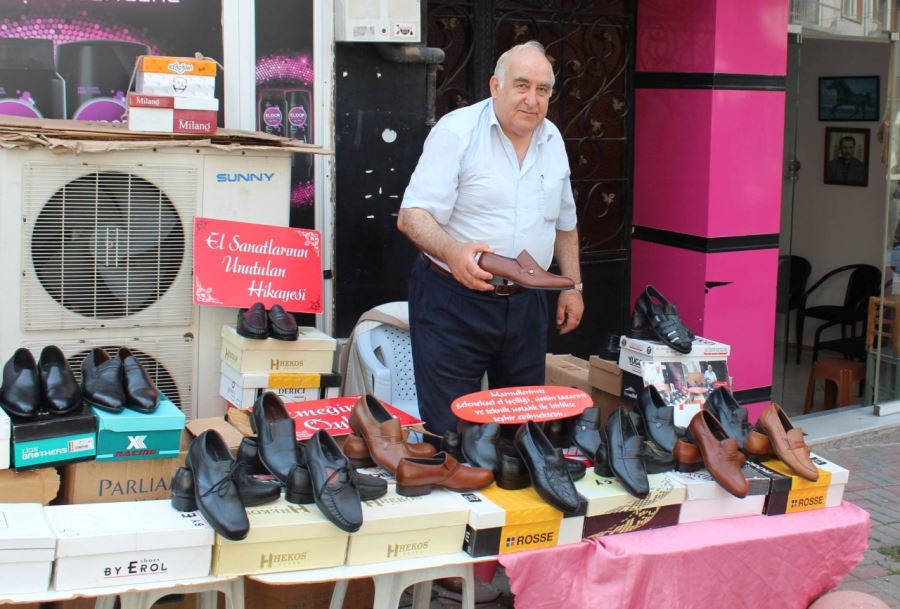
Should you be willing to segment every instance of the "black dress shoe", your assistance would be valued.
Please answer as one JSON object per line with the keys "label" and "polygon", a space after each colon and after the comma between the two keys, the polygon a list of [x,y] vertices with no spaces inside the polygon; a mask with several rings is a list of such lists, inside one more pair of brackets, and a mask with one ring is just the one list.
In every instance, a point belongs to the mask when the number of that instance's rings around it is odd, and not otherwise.
{"label": "black dress shoe", "polygon": [[559,419],[557,420],[548,421],[543,424],[543,432],[553,447],[566,449],[573,445],[568,431],[569,419]]}
{"label": "black dress shoe", "polygon": [[24,348],[19,348],[6,363],[3,370],[2,388],[0,386],[0,405],[9,415],[26,418],[33,418],[39,413],[41,402],[41,381],[36,362],[31,352]]}
{"label": "black dress shoe", "polygon": [[42,399],[43,406],[52,414],[63,415],[82,407],[81,390],[63,353],[57,346],[51,345],[44,348],[41,353],[38,365],[40,372]]}
{"label": "black dress shoe", "polygon": [[600,443],[601,414],[599,407],[591,407],[585,409],[572,423],[571,435],[573,442],[587,458],[592,458],[595,454]]}
{"label": "black dress shoe", "polygon": [[493,471],[497,467],[498,458],[496,442],[500,432],[500,425],[496,423],[482,424],[472,424],[462,431],[461,451],[468,464]]}
{"label": "black dress shoe", "polygon": [[277,304],[272,306],[268,313],[268,324],[269,334],[272,338],[289,341],[297,340],[299,333],[299,329],[295,317],[291,314],[285,311],[281,305]]}
{"label": "black dress shoe", "polygon": [[315,503],[326,518],[344,531],[355,532],[362,526],[363,519],[360,495],[354,477],[351,473],[352,467],[331,436],[323,430],[319,430],[308,442],[305,448],[304,463],[309,471]]}
{"label": "black dress shoe", "polygon": [[586,467],[584,463],[580,461],[572,459],[565,459],[565,464],[573,481],[581,480],[586,474]]}
{"label": "black dress shoe", "polygon": [[540,496],[549,504],[567,514],[575,513],[578,509],[580,501],[561,451],[552,446],[536,422],[529,421],[518,428],[515,437],[515,445],[529,472],[532,484]]}
{"label": "black dress shoe", "polygon": [[122,363],[119,358],[110,358],[106,351],[101,348],[94,348],[84,359],[81,366],[82,382],[82,396],[84,401],[91,406],[115,413],[121,412],[124,408],[127,398],[124,389]]}
{"label": "black dress shoe", "polygon": [[694,334],[685,326],[678,313],[676,307],[651,285],[648,285],[636,300],[634,310],[632,325],[629,335],[635,338],[660,341],[677,351],[684,354],[690,353]]}
{"label": "black dress shoe", "polygon": [[494,472],[497,486],[506,490],[516,490],[528,487],[531,483],[530,477],[527,469],[523,461],[517,453],[513,454],[506,451],[502,451],[498,453],[498,462]]}
{"label": "black dress shoe", "polygon": [[707,398],[705,408],[710,410],[730,437],[734,437],[738,442],[739,448],[743,449],[746,437],[751,428],[748,419],[748,411],[738,403],[731,392],[726,387],[718,387],[711,392]]}
{"label": "black dress shoe", "polygon": [[249,437],[243,437],[237,451],[236,457],[236,461],[245,463],[247,467],[248,471],[251,475],[269,475],[271,474],[259,458],[258,447],[256,439]]}
{"label": "black dress shoe", "polygon": [[600,440],[597,449],[593,456],[594,471],[597,475],[605,477],[613,477],[614,475],[609,463],[609,444],[606,427],[602,425],[598,429]]}
{"label": "black dress shoe", "polygon": [[196,504],[203,517],[217,533],[230,540],[237,541],[245,538],[249,530],[249,523],[237,484],[234,479],[234,470],[235,462],[220,434],[213,430],[207,430],[195,438],[189,447],[186,462],[193,476]]}
{"label": "black dress shoe", "polygon": [[257,446],[260,459],[268,471],[286,486],[292,469],[298,463],[295,425],[287,411],[282,400],[276,393],[266,391],[256,400],[251,415],[251,427],[257,435]]}
{"label": "black dress shoe", "polygon": [[674,470],[676,466],[675,460],[671,451],[668,452],[664,450],[653,440],[648,439],[643,442],[642,446],[641,459],[645,467],[647,474],[663,473]]}
{"label": "black dress shoe", "polygon": [[677,440],[674,424],[674,408],[666,405],[658,390],[652,385],[647,385],[638,396],[637,405],[643,419],[644,427],[644,433],[664,450],[671,454]]}
{"label": "black dress shoe", "polygon": [[[298,442],[297,447],[298,463],[291,471],[286,486],[285,497],[288,502],[302,504],[310,504],[314,502],[309,472],[305,465],[305,447]],[[354,478],[362,501],[377,499],[385,495],[388,489],[387,481],[379,477],[360,473],[351,467],[351,474]]]}
{"label": "black dress shoe", "polygon": [[462,463],[466,461],[461,449],[462,436],[458,432],[451,430],[447,430],[444,434],[441,439],[439,448],[441,452],[445,452],[454,457],[457,461]]}
{"label": "black dress shoe", "polygon": [[186,467],[179,467],[174,474],[170,487],[172,492],[171,501],[173,508],[180,512],[192,512],[197,510],[197,505],[195,497],[195,491],[193,475],[190,469]]}
{"label": "black dress shoe", "polygon": [[609,465],[615,477],[619,480],[629,493],[639,498],[645,498],[649,493],[649,483],[646,470],[642,460],[642,447],[643,441],[636,429],[631,419],[623,408],[619,408],[612,414],[607,422]]}
{"label": "black dress shoe", "polygon": [[122,361],[124,387],[126,398],[125,407],[145,414],[149,414],[155,411],[159,405],[160,397],[159,392],[143,367],[129,349],[123,347],[118,350],[118,358]]}
{"label": "black dress shoe", "polygon": [[269,337],[269,329],[268,316],[262,302],[256,302],[248,309],[240,309],[237,316],[236,331],[240,336],[253,339],[264,339]]}
{"label": "black dress shoe", "polygon": [[[278,482],[256,478],[249,473],[246,462],[236,461],[233,470],[233,478],[237,485],[242,503],[246,507],[251,507],[273,502],[281,496],[281,486]],[[190,469],[183,467],[177,469],[172,481],[172,506],[180,512],[189,512],[198,510],[195,498],[193,474]]]}

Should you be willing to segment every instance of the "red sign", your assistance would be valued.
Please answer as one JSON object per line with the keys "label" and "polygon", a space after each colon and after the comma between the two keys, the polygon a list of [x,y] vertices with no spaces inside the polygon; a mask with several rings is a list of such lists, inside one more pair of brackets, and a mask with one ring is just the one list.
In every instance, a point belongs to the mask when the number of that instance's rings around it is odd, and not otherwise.
{"label": "red sign", "polygon": [[288,311],[310,313],[322,313],[322,284],[321,239],[318,231],[197,217],[194,222],[194,303],[200,305],[235,307],[247,307],[260,301],[268,308],[279,303]]}
{"label": "red sign", "polygon": [[[297,402],[285,402],[285,407],[289,414],[294,419],[297,441],[308,440],[319,430],[326,430],[330,435],[335,436],[349,435],[352,431],[349,424],[349,416],[353,406],[358,400],[360,396],[346,396],[335,398]],[[420,420],[382,401],[385,407],[391,415],[399,419],[402,427],[422,424]]]}
{"label": "red sign", "polygon": [[462,420],[475,423],[485,423],[518,424],[530,421],[542,421],[551,420],[580,415],[584,409],[593,406],[592,400],[589,395],[575,388],[552,386],[523,386],[483,391],[460,397],[451,404],[452,412]]}

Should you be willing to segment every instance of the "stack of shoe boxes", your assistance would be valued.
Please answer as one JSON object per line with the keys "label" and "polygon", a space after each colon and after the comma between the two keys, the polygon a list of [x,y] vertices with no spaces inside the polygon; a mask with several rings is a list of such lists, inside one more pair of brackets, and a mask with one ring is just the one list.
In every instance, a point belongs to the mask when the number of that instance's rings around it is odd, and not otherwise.
{"label": "stack of shoe boxes", "polygon": [[818,480],[814,482],[809,481],[796,475],[779,460],[771,460],[760,463],[749,463],[750,467],[771,479],[771,489],[766,501],[763,514],[776,515],[821,509],[840,505],[849,476],[848,470],[814,453],[809,456],[818,469]]}
{"label": "stack of shoe boxes", "polygon": [[10,464],[10,447],[11,425],[9,416],[0,408],[0,471],[9,468]]}
{"label": "stack of shoe boxes", "polygon": [[55,553],[56,537],[48,524],[42,505],[35,503],[0,503],[0,591],[5,594],[18,593],[34,593],[48,591]]}
{"label": "stack of shoe boxes", "polygon": [[669,473],[655,474],[648,475],[650,491],[647,497],[640,499],[628,493],[617,479],[600,476],[589,470],[582,479],[575,482],[576,489],[587,501],[587,507],[583,530],[583,537],[588,538],[676,525],[679,521],[682,505],[686,498],[686,488]]}
{"label": "stack of shoe boxes", "polygon": [[91,408],[85,405],[75,411],[62,416],[44,417],[37,417],[33,419],[21,419],[13,422],[11,436],[11,465],[18,472],[94,459],[96,454],[96,419]]}
{"label": "stack of shoe boxes", "polygon": [[253,339],[240,336],[234,326],[227,325],[222,328],[220,395],[235,407],[244,408],[251,406],[258,396],[266,391],[273,391],[287,402],[295,402],[337,397],[339,390],[340,376],[332,371],[336,343],[335,339],[313,327],[300,327],[298,339],[293,342],[271,338]]}
{"label": "stack of shoe boxes", "polygon": [[175,57],[153,56],[141,56],[139,60],[136,76],[136,92],[129,93],[128,104],[128,127],[130,131],[206,134],[216,133],[219,105],[219,100],[215,98],[216,63],[211,60]]}
{"label": "stack of shoe boxes", "polygon": [[717,483],[705,468],[691,473],[672,472],[672,476],[686,488],[686,500],[682,506],[679,519],[679,523],[722,519],[762,514],[770,488],[771,479],[747,464],[743,468],[743,473],[749,484],[747,497],[741,498],[733,496]]}

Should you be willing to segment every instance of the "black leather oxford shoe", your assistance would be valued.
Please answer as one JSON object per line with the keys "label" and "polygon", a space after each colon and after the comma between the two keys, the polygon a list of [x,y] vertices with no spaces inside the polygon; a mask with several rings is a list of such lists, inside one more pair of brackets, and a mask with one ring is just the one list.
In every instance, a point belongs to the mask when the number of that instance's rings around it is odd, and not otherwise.
{"label": "black leather oxford shoe", "polygon": [[593,455],[594,471],[597,475],[605,477],[613,477],[614,475],[609,463],[609,442],[608,440],[606,426],[602,425],[598,428],[600,440],[597,449]]}
{"label": "black leather oxford shoe", "polygon": [[671,471],[675,469],[676,463],[672,452],[663,450],[657,443],[647,438],[642,445],[641,458],[646,470],[647,474],[661,473]]}
{"label": "black leather oxford shoe", "polygon": [[472,424],[462,431],[461,451],[468,464],[493,471],[497,467],[498,458],[496,442],[500,432],[500,425],[496,423],[482,424]]}
{"label": "black leather oxford shoe", "polygon": [[253,339],[264,339],[269,337],[269,329],[268,316],[262,302],[256,302],[248,309],[240,309],[237,316],[236,331],[240,336]]}
{"label": "black leather oxford shoe", "polygon": [[494,472],[497,486],[506,490],[517,490],[530,486],[531,482],[528,470],[518,453],[501,450],[498,454],[498,462]]}
{"label": "black leather oxford shoe", "polygon": [[139,362],[129,349],[123,347],[118,350],[118,356],[122,363],[123,371],[123,381],[126,398],[125,407],[145,414],[149,414],[155,411],[159,404],[160,394],[147,373]]}
{"label": "black leather oxford shoe", "polygon": [[269,472],[259,458],[258,447],[256,439],[251,437],[243,437],[237,451],[236,456],[236,461],[246,463],[248,471],[251,475],[269,475]]}
{"label": "black leather oxford shoe", "polygon": [[251,427],[257,435],[257,445],[260,459],[272,475],[276,477],[282,484],[286,485],[291,470],[297,462],[296,435],[295,426],[286,409],[282,400],[276,393],[266,391],[255,402],[251,416]]}
{"label": "black leather oxford shoe", "polygon": [[730,437],[735,438],[738,442],[739,448],[743,449],[746,437],[751,428],[748,418],[748,411],[738,404],[732,393],[726,387],[718,387],[709,394],[704,407],[710,410]]}
{"label": "black leather oxford shoe", "polygon": [[37,365],[32,354],[28,349],[20,348],[14,354],[6,363],[3,370],[3,379],[0,388],[0,406],[11,416],[27,418],[33,418],[39,413],[41,402],[41,383]]}
{"label": "black leather oxford shoe", "polygon": [[91,406],[115,413],[121,412],[124,408],[127,399],[124,388],[122,363],[119,358],[110,358],[106,351],[101,348],[94,348],[86,356],[81,365],[82,381],[82,394],[84,401]]}
{"label": "black leather oxford shoe", "polygon": [[665,451],[671,454],[677,440],[674,424],[674,407],[666,405],[658,390],[652,385],[647,385],[638,396],[638,409],[643,419],[645,433]]}
{"label": "black leather oxford shoe", "polygon": [[58,347],[51,345],[44,348],[41,353],[38,365],[40,373],[43,406],[52,414],[59,415],[64,415],[82,406],[81,390],[63,353]]}
{"label": "black leather oxford shoe", "polygon": [[[242,503],[246,507],[258,506],[275,501],[281,496],[281,486],[277,481],[256,478],[249,473],[246,462],[236,461],[233,470],[233,478],[237,485]],[[193,475],[190,469],[183,467],[177,469],[172,481],[172,504],[178,511],[187,512],[198,510],[195,498]]]}
{"label": "black leather oxford shoe", "polygon": [[[298,464],[291,470],[286,484],[285,497],[290,503],[307,504],[314,503],[314,499],[309,472],[305,464],[305,445],[297,443]],[[385,495],[388,489],[387,481],[379,477],[360,473],[351,467],[349,472],[354,478],[362,501],[377,499]]]}
{"label": "black leather oxford shoe", "polygon": [[344,531],[355,532],[362,526],[363,519],[361,501],[355,478],[351,473],[352,466],[349,461],[343,454],[331,436],[325,430],[319,430],[308,442],[305,448],[304,463],[309,471],[315,503],[326,518]]}
{"label": "black leather oxford shoe", "polygon": [[609,466],[615,476],[622,484],[629,493],[639,498],[645,498],[649,493],[649,483],[646,470],[642,460],[642,446],[643,442],[626,410],[620,406],[610,417],[607,423]]}
{"label": "black leather oxford shoe", "polygon": [[277,304],[272,306],[268,313],[268,322],[269,334],[272,338],[289,341],[297,340],[299,333],[299,329],[295,317],[291,314],[285,311],[281,305]]}
{"label": "black leather oxford shoe", "polygon": [[600,417],[601,415],[599,407],[591,407],[585,409],[572,423],[571,435],[573,442],[587,458],[592,458],[595,454],[600,443]]}
{"label": "black leather oxford shoe", "polygon": [[249,523],[238,486],[234,479],[235,462],[220,434],[212,429],[203,432],[192,441],[188,451],[186,463],[192,474],[194,482],[195,501],[200,512],[213,529],[227,539],[237,541],[245,538],[249,530]]}
{"label": "black leather oxford shoe", "polygon": [[529,473],[533,487],[546,502],[565,513],[572,514],[578,510],[580,501],[561,451],[553,447],[536,422],[530,421],[520,426],[515,435],[515,445]]}

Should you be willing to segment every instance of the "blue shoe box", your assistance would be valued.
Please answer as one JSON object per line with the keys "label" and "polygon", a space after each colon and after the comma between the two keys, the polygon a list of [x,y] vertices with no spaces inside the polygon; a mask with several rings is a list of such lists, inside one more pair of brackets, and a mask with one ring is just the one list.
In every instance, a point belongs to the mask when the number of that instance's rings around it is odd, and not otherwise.
{"label": "blue shoe box", "polygon": [[12,418],[11,452],[11,464],[17,472],[43,467],[94,459],[96,443],[96,419],[90,407],[82,406],[79,410],[62,416],[43,415],[32,419]]}
{"label": "blue shoe box", "polygon": [[97,461],[113,461],[170,458],[179,456],[182,432],[185,426],[186,415],[172,402],[162,395],[158,408],[150,415],[126,409],[119,413],[112,413],[93,407],[97,420]]}

